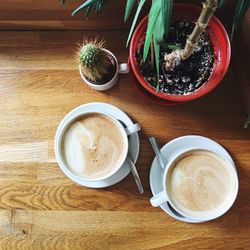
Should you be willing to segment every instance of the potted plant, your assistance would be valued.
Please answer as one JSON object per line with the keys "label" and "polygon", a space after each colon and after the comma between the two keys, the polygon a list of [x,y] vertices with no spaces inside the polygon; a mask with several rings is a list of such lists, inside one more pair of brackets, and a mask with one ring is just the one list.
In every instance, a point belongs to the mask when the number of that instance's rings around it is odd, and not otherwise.
{"label": "potted plant", "polygon": [[116,83],[118,76],[118,63],[116,57],[108,50],[104,48],[104,41],[100,41],[98,42],[96,38],[95,40],[84,40],[82,44],[79,47],[77,55],[77,59],[79,66],[79,71],[82,78],[87,85],[93,89],[101,91],[106,90],[112,87]]}
{"label": "potted plant", "polygon": [[[211,14],[215,11],[215,6],[208,5],[208,0],[205,6],[201,12],[199,7],[188,4],[176,4],[173,9],[172,21],[169,25],[167,38],[163,37],[163,42],[155,35],[150,33],[147,29],[147,23],[152,23],[152,15],[143,19],[136,29],[132,37],[129,57],[132,71],[141,86],[157,98],[175,102],[181,102],[195,99],[205,95],[217,86],[226,72],[230,61],[230,43],[226,32],[221,23]],[[159,33],[156,24],[151,26],[155,33]],[[210,20],[209,26],[204,33],[204,30]],[[198,19],[196,26],[193,22]],[[158,10],[163,10],[161,5]],[[149,36],[152,36],[148,42]],[[220,55],[219,59],[216,55]]]}
{"label": "potted plant", "polygon": [[[230,59],[230,43],[226,32],[224,28],[217,18],[212,15],[216,9],[224,4],[225,0],[206,0],[203,6],[202,10],[193,5],[183,4],[177,4],[173,6],[173,0],[157,0],[153,1],[148,16],[143,19],[135,29],[138,16],[146,0],[127,0],[125,15],[125,21],[127,20],[136,2],[138,3],[134,18],[129,35],[127,45],[131,39],[129,56],[132,72],[141,87],[156,97],[162,99],[172,102],[180,102],[192,100],[200,97],[206,94],[216,87],[222,79],[227,70]],[[71,14],[74,15],[86,8],[86,17],[93,10],[99,13],[108,0],[87,0]],[[233,24],[232,33],[237,25],[237,23],[246,11],[249,5],[249,0],[240,0],[237,5]]]}

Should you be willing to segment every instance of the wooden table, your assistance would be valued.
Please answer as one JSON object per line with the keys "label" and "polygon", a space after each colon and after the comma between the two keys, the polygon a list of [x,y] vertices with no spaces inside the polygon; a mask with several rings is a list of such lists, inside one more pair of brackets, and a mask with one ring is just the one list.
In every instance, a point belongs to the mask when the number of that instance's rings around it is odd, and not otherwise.
{"label": "wooden table", "polygon": [[[250,139],[249,130],[243,129],[245,114],[234,70],[230,68],[222,84],[214,91],[202,99],[174,107],[163,107],[150,104],[139,96],[132,87],[127,76],[122,76],[117,85],[109,91],[102,93],[89,89],[82,81],[78,73],[74,59],[76,43],[81,41],[83,36],[93,37],[98,34],[107,40],[107,47],[115,53],[121,62],[127,61],[127,51],[125,45],[127,33],[123,31],[95,32],[70,31],[16,32],[0,32],[0,198],[0,249],[119,249],[180,248],[249,249],[250,245]],[[217,220],[197,225],[188,224],[174,220],[158,208],[152,208],[148,200],[151,196],[149,181],[149,172],[153,154],[147,138],[155,135],[162,145],[174,138],[188,134],[197,134],[209,137],[217,141],[226,147],[235,159],[240,180],[240,188],[237,200],[232,209],[225,215]],[[79,105],[95,101],[99,101],[113,104],[127,112],[134,120],[141,124],[140,142],[141,148],[137,165],[146,191],[144,195],[138,194],[134,181],[131,175],[115,186],[100,190],[90,189],[74,184],[63,174],[56,163],[53,148],[54,135],[60,121],[68,112]]]}

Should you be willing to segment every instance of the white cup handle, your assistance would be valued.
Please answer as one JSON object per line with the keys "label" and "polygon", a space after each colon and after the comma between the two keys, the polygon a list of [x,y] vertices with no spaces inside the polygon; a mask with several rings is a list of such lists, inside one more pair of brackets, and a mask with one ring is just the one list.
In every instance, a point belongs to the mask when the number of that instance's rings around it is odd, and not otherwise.
{"label": "white cup handle", "polygon": [[137,123],[135,124],[134,124],[130,126],[125,128],[126,134],[129,135],[130,135],[137,132],[141,130],[141,128],[139,124]]}
{"label": "white cup handle", "polygon": [[157,207],[168,201],[167,198],[165,191],[163,191],[154,196],[150,199],[151,204],[153,207]]}
{"label": "white cup handle", "polygon": [[120,74],[124,74],[129,73],[129,67],[128,63],[121,63],[123,64],[119,64],[119,72]]}

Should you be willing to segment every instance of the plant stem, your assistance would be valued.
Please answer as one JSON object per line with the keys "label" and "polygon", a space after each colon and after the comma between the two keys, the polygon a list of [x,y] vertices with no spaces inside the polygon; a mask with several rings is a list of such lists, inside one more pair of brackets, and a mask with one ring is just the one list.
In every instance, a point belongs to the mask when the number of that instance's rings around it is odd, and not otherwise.
{"label": "plant stem", "polygon": [[203,4],[203,8],[198,20],[192,32],[188,37],[184,49],[178,49],[173,51],[169,54],[166,53],[164,57],[165,63],[165,67],[167,71],[172,70],[173,70],[176,64],[181,60],[185,60],[191,56],[194,50],[197,46],[199,37],[203,31],[204,31],[217,7],[218,7],[218,0],[206,0]]}
{"label": "plant stem", "polygon": [[151,66],[152,70],[154,70],[155,64],[155,60],[154,49],[153,42],[152,40],[150,45],[151,51],[150,55],[151,57]]}

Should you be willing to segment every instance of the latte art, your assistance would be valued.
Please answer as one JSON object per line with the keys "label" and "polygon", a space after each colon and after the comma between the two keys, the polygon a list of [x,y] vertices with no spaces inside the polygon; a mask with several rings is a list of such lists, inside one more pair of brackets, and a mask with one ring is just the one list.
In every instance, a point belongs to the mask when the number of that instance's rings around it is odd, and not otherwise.
{"label": "latte art", "polygon": [[107,175],[114,170],[125,152],[124,139],[117,125],[107,116],[100,114],[93,113],[82,117],[72,124],[67,131],[64,138],[64,150],[65,160],[70,170],[80,176],[89,179],[99,178]]}
{"label": "latte art", "polygon": [[228,171],[226,161],[218,155],[212,152],[204,150],[196,150],[185,155],[181,158],[173,165],[167,181],[169,190],[170,199],[176,206],[178,208],[188,214],[194,215],[198,212],[212,211],[224,203],[229,197],[234,187],[234,182],[229,170]]}

